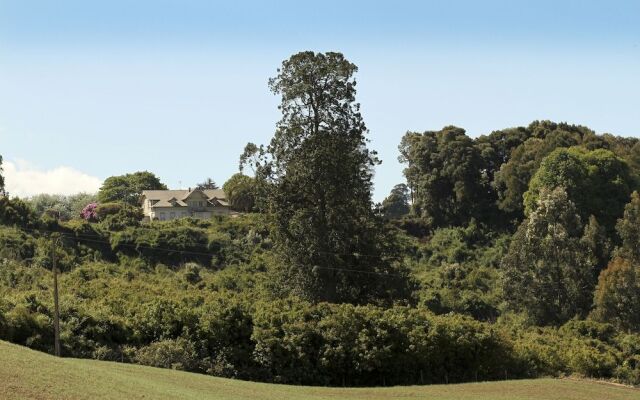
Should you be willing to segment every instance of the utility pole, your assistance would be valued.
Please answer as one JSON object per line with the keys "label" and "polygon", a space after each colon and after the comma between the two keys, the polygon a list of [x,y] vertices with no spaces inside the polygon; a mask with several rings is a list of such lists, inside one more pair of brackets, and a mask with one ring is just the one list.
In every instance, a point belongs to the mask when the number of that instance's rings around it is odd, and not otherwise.
{"label": "utility pole", "polygon": [[56,263],[56,245],[59,239],[54,237],[52,245],[52,266],[54,289],[53,287],[54,293],[54,344],[55,354],[57,357],[61,357],[60,340],[59,317],[59,306],[58,283],[58,271]]}

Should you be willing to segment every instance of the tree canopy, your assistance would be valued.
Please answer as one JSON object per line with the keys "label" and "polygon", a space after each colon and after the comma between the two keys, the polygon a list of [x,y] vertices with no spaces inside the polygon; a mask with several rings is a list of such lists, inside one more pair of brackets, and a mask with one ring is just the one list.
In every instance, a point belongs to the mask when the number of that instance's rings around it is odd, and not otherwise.
{"label": "tree canopy", "polygon": [[144,171],[117,176],[113,176],[106,179],[103,183],[98,193],[98,199],[100,203],[116,202],[120,201],[132,205],[139,206],[140,196],[143,190],[165,190],[168,188],[152,172]]}
{"label": "tree canopy", "polygon": [[5,191],[5,186],[3,174],[2,160],[2,156],[0,154],[0,195],[4,193]]}
{"label": "tree canopy", "polygon": [[640,195],[637,191],[631,194],[631,201],[625,206],[622,218],[619,219],[616,228],[621,240],[621,247],[617,250],[618,254],[631,260],[636,263],[640,263]]}
{"label": "tree canopy", "polygon": [[638,276],[640,269],[628,260],[621,258],[615,258],[609,265],[600,275],[595,293],[594,302],[595,307],[593,312],[594,318],[600,321],[613,323],[617,326],[623,329],[640,330],[640,276]]}
{"label": "tree canopy", "polygon": [[384,243],[381,223],[374,214],[371,198],[373,166],[379,163],[375,153],[367,148],[367,130],[360,111],[360,105],[355,101],[356,83],[354,75],[358,68],[339,53],[301,52],[284,61],[276,76],[268,81],[273,93],[281,95],[282,119],[278,122],[276,132],[265,152],[265,161],[256,176],[269,184],[267,210],[273,221],[275,243],[283,264],[283,277],[293,292],[314,301],[332,301],[363,302],[374,301],[394,290],[394,275],[388,275],[391,266],[384,256],[385,251],[379,243]]}
{"label": "tree canopy", "polygon": [[224,191],[230,204],[231,208],[237,211],[248,212],[254,211],[256,207],[256,201],[257,191],[255,178],[244,175],[241,173],[237,173],[227,180],[223,186]]}
{"label": "tree canopy", "polygon": [[478,211],[478,203],[483,193],[481,175],[481,156],[472,139],[468,137],[463,129],[450,126],[438,131],[429,131],[422,133],[408,132],[402,139],[400,146],[400,160],[408,165],[404,171],[409,187],[413,193],[413,210],[415,214],[426,219],[429,224],[436,227],[466,224]]}
{"label": "tree canopy", "polygon": [[529,184],[529,189],[524,195],[525,214],[529,214],[535,207],[542,188],[552,189],[556,187],[564,187],[570,199],[576,206],[583,220],[588,219],[590,215],[594,215],[598,221],[603,224],[609,233],[613,233],[617,219],[621,215],[631,193],[634,184],[634,180],[630,173],[627,163],[609,150],[599,149],[591,151],[576,147],[556,149],[544,159]]}
{"label": "tree canopy", "polygon": [[552,190],[544,189],[537,202],[537,207],[520,226],[513,238],[508,252],[502,262],[504,273],[504,291],[507,302],[511,308],[517,311],[525,311],[536,324],[561,324],[577,315],[584,316],[589,309],[593,287],[593,257],[590,250],[581,239],[583,232],[583,225],[575,207],[562,186]]}
{"label": "tree canopy", "polygon": [[385,217],[391,219],[396,219],[408,214],[410,211],[410,194],[408,186],[405,184],[398,184],[393,187],[389,196],[384,199],[381,205],[382,212]]}
{"label": "tree canopy", "polygon": [[97,197],[95,194],[81,193],[69,196],[61,195],[41,194],[30,197],[27,201],[38,216],[49,214],[56,218],[63,220],[70,220],[79,216],[84,207],[88,204],[96,201]]}
{"label": "tree canopy", "polygon": [[213,179],[209,177],[210,178],[208,178],[202,182],[196,185],[196,188],[201,190],[214,189],[218,189],[218,186]]}

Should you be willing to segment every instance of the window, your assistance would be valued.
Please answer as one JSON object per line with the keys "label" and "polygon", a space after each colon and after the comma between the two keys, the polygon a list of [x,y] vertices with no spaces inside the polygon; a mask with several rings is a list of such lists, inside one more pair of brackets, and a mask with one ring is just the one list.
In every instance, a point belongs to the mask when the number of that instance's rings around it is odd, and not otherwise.
{"label": "window", "polygon": [[198,201],[198,206],[201,207],[203,206],[203,202],[202,201]]}
{"label": "window", "polygon": [[160,220],[165,220],[166,216],[165,212],[160,212],[159,217]]}
{"label": "window", "polygon": [[170,219],[174,219],[175,217],[175,212],[170,212]]}

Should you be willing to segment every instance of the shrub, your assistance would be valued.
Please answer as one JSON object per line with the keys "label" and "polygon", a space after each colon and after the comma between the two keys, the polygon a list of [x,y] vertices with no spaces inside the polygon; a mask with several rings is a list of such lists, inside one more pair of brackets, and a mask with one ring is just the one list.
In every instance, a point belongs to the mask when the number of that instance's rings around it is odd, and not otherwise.
{"label": "shrub", "polygon": [[18,229],[14,228],[8,228],[0,227],[0,258],[8,259],[17,261],[32,258],[35,252],[35,241],[33,237]]}
{"label": "shrub", "polygon": [[11,226],[16,226],[24,228],[31,228],[37,226],[37,217],[33,211],[26,202],[18,198],[10,198],[6,196],[0,195],[0,224]]}
{"label": "shrub", "polygon": [[181,337],[177,339],[167,339],[155,342],[140,348],[135,353],[135,361],[140,364],[149,366],[174,369],[178,370],[195,371],[199,370],[199,357],[193,343],[187,339]]}

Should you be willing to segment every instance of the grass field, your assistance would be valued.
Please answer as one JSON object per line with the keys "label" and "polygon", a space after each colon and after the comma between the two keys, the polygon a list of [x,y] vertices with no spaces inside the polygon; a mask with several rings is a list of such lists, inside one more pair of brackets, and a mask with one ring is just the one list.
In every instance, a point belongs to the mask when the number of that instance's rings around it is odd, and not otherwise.
{"label": "grass field", "polygon": [[640,400],[640,390],[587,381],[545,379],[449,385],[349,389],[335,388],[302,387],[256,383],[217,378],[196,374],[126,364],[76,359],[60,359],[19,346],[0,341],[0,399],[219,399],[232,400],[255,399],[278,400],[367,399],[492,400],[556,399],[585,400]]}

